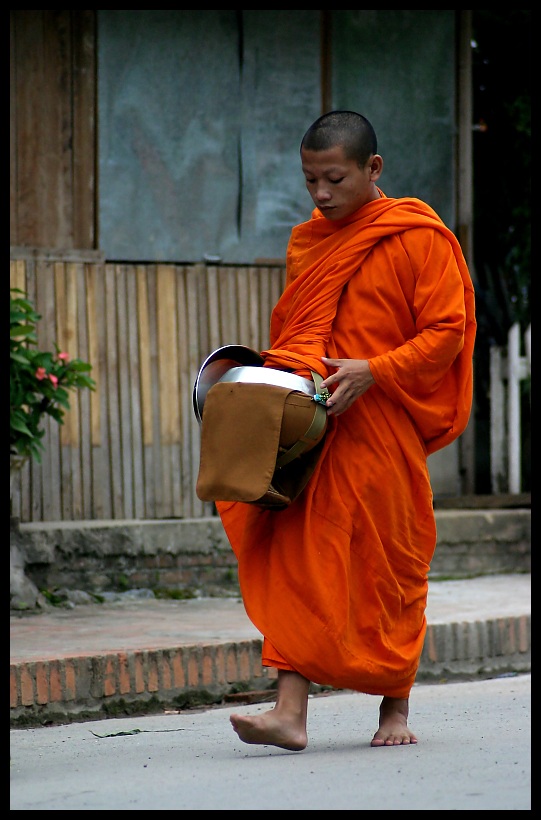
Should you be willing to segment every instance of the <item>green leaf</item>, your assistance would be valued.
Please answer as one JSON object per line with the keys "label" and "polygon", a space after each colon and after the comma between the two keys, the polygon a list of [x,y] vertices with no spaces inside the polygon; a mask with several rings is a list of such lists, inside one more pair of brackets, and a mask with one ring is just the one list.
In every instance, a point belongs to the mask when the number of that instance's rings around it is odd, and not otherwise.
{"label": "green leaf", "polygon": [[33,436],[31,432],[27,425],[20,419],[18,415],[12,414],[10,421],[10,427],[29,436]]}

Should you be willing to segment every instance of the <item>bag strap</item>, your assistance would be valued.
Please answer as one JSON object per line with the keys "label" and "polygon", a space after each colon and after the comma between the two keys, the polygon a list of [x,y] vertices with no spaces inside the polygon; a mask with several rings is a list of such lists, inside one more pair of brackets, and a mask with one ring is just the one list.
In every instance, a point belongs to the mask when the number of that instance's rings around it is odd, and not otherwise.
{"label": "bag strap", "polygon": [[[303,436],[298,439],[296,443],[279,457],[276,462],[276,469],[280,469],[303,453],[308,445],[319,437],[327,422],[327,414],[325,408],[322,404],[315,402],[316,407],[313,419]],[[311,370],[313,379],[316,389],[316,394],[318,394],[320,385],[323,379],[320,375]]]}

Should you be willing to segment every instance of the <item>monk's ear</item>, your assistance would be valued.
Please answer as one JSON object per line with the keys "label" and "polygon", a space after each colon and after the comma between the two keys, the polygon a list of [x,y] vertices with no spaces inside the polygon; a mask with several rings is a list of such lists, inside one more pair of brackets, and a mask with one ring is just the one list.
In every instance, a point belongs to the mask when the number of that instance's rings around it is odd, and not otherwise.
{"label": "monk's ear", "polygon": [[383,158],[378,154],[376,154],[371,157],[370,164],[370,179],[374,182],[380,178],[383,168]]}

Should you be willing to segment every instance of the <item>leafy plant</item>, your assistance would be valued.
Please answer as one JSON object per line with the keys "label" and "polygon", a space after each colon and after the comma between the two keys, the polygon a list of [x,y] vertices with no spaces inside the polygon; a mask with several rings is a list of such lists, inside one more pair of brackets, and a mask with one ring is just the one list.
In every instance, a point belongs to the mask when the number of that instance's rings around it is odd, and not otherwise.
{"label": "leafy plant", "polygon": [[61,425],[64,421],[65,411],[70,409],[69,390],[86,389],[95,390],[95,381],[88,375],[92,365],[77,358],[71,359],[67,352],[62,352],[55,342],[54,352],[37,350],[37,325],[41,318],[24,292],[16,288],[10,288],[10,454],[34,459],[41,463],[41,454],[44,449],[42,439],[45,433],[44,420],[48,415]]}

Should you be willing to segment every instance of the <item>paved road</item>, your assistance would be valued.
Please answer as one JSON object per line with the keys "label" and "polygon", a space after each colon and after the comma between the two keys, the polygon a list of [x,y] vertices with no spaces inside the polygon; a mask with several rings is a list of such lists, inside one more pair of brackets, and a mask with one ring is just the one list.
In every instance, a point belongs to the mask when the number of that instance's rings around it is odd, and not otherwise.
{"label": "paved road", "polygon": [[415,686],[411,698],[411,725],[420,740],[416,746],[372,749],[368,743],[375,729],[379,698],[359,694],[339,693],[311,698],[309,712],[309,746],[301,753],[242,744],[229,726],[229,716],[233,711],[255,713],[268,707],[257,704],[139,718],[110,719],[69,725],[10,731],[11,810],[244,810],[531,810],[531,675],[519,675],[480,681]]}

